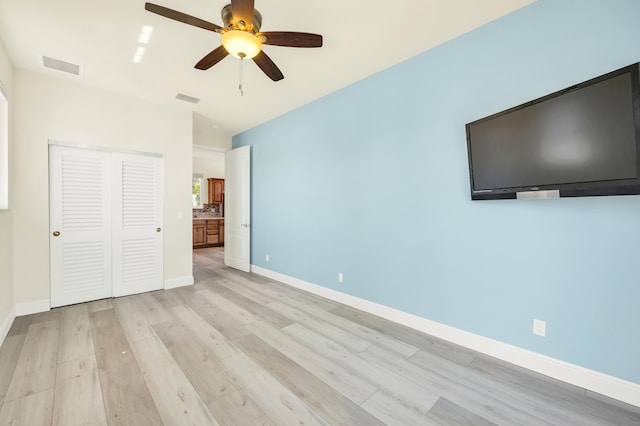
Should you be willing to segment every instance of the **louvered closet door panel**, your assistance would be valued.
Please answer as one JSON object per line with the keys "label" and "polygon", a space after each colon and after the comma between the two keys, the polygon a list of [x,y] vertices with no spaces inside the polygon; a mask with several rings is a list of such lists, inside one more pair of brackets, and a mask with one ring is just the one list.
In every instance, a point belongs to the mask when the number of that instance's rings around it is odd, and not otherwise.
{"label": "louvered closet door panel", "polygon": [[114,275],[113,289],[114,297],[154,290],[163,288],[163,222],[162,211],[163,163],[162,158],[114,153],[113,158],[114,189],[113,232]]}
{"label": "louvered closet door panel", "polygon": [[111,228],[110,185],[110,153],[55,146],[50,146],[50,246],[51,306],[55,307],[110,297],[112,293],[111,282],[111,249],[110,238]]}

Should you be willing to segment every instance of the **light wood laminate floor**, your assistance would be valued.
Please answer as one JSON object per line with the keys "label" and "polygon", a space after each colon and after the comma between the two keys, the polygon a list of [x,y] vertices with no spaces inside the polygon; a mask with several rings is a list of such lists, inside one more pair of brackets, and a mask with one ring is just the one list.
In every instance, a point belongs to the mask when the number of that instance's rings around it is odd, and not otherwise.
{"label": "light wood laminate floor", "polygon": [[492,359],[388,321],[297,290],[256,275],[243,273],[224,267],[222,247],[194,250],[194,286],[93,302],[55,309],[50,312],[17,318],[0,350],[0,424],[33,425],[356,425],[640,425],[640,410]]}

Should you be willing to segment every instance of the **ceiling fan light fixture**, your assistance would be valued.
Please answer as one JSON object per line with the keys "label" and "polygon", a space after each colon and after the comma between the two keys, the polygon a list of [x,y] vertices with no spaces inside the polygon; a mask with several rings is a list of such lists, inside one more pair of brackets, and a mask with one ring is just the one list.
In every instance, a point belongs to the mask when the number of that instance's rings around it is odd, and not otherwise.
{"label": "ceiling fan light fixture", "polygon": [[262,44],[256,36],[246,31],[240,30],[230,30],[222,34],[222,44],[229,54],[242,59],[250,59],[255,57],[261,50]]}

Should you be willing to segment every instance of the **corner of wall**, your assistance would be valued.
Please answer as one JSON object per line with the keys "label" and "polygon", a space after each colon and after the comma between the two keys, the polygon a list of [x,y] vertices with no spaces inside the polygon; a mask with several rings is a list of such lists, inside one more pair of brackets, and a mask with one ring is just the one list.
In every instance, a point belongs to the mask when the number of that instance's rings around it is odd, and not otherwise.
{"label": "corner of wall", "polygon": [[1,324],[0,327],[0,346],[1,346],[9,331],[12,325],[16,315],[15,314],[15,309],[16,308],[12,307],[9,312],[7,316]]}
{"label": "corner of wall", "polygon": [[5,185],[6,193],[9,202],[6,209],[0,210],[0,251],[0,345],[6,336],[15,318],[15,290],[14,286],[13,227],[14,221],[11,200],[11,195],[14,188],[12,184],[13,180],[11,175],[13,166],[11,159],[13,144],[13,97],[13,68],[2,40],[0,40],[0,84],[7,101],[4,106],[8,111],[9,123],[4,123],[9,129],[8,138],[5,137],[4,141],[0,140],[0,169],[0,173],[7,172],[0,179],[0,185]]}

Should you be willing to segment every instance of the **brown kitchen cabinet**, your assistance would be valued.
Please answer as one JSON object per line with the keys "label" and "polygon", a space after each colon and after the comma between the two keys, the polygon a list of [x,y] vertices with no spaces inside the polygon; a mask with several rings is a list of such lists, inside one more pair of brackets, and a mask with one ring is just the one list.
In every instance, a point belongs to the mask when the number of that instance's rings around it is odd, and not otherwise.
{"label": "brown kitchen cabinet", "polygon": [[207,245],[206,238],[206,221],[202,220],[197,221],[193,220],[193,248],[199,247],[203,247]]}
{"label": "brown kitchen cabinet", "polygon": [[207,232],[206,239],[207,245],[217,245],[219,242],[219,237],[218,220],[207,220],[206,229],[206,234]]}
{"label": "brown kitchen cabinet", "polygon": [[208,198],[209,204],[220,203],[224,203],[224,179],[212,178],[208,178]]}
{"label": "brown kitchen cabinet", "polygon": [[220,246],[224,246],[224,219],[205,219],[201,220],[193,220],[193,248],[209,247]]}

